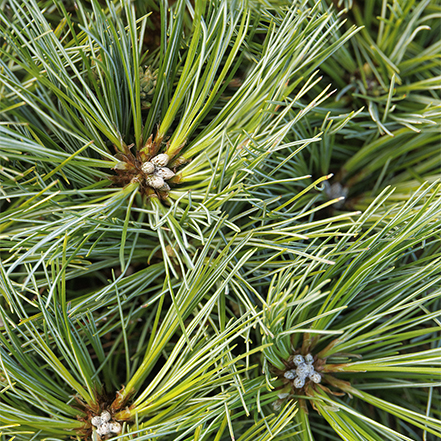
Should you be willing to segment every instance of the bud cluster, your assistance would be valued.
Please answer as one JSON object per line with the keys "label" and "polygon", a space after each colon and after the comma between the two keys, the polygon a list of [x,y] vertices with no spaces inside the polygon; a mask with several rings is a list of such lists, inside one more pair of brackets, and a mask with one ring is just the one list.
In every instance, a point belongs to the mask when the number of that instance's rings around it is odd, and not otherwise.
{"label": "bud cluster", "polygon": [[314,359],[312,355],[308,354],[304,357],[299,354],[293,357],[293,361],[297,368],[289,370],[284,373],[284,377],[289,380],[293,380],[293,384],[295,388],[299,389],[303,387],[307,378],[309,378],[312,382],[317,383],[321,383],[321,375],[317,372],[315,370],[313,365]]}
{"label": "bud cluster", "polygon": [[96,428],[96,432],[102,439],[106,439],[109,437],[117,435],[121,432],[121,424],[115,421],[112,421],[111,414],[107,411],[103,411],[100,416],[94,416],[91,420],[91,424]]}
{"label": "bud cluster", "polygon": [[140,93],[141,103],[142,109],[146,109],[150,108],[152,98],[154,94],[157,81],[157,76],[156,72],[152,72],[148,66],[145,70],[141,67],[139,68],[140,82]]}
{"label": "bud cluster", "polygon": [[335,199],[341,199],[332,205],[336,209],[342,208],[344,206],[346,197],[347,197],[349,191],[349,187],[344,187],[340,182],[336,182],[331,185],[328,181],[324,182],[325,191],[326,195],[330,200]]}
{"label": "bud cluster", "polygon": [[170,190],[170,186],[164,181],[166,181],[172,178],[175,174],[173,171],[166,167],[169,161],[169,157],[166,153],[162,153],[150,159],[150,161],[144,162],[141,167],[142,172],[145,174],[145,181],[147,185],[155,189],[162,191],[166,191]]}

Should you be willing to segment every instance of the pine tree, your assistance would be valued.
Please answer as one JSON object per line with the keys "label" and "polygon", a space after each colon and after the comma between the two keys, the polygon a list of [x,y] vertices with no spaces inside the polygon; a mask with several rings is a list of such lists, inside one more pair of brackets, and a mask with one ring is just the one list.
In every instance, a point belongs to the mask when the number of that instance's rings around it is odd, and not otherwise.
{"label": "pine tree", "polygon": [[5,440],[245,440],[435,440],[441,436],[440,401],[441,216],[440,153],[440,7],[435,1],[389,0],[366,2],[235,0],[117,1],[7,0],[0,3],[0,209],[0,439]]}

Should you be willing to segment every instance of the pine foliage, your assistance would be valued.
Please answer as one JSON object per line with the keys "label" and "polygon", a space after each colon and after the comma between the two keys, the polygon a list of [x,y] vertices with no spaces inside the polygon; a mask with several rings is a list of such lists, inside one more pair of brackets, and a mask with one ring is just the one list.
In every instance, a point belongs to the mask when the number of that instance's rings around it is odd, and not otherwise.
{"label": "pine foliage", "polygon": [[318,1],[233,0],[119,1],[5,0],[0,7],[0,440],[161,440],[210,441],[435,440],[440,437],[441,297],[440,69],[440,6],[433,0]]}

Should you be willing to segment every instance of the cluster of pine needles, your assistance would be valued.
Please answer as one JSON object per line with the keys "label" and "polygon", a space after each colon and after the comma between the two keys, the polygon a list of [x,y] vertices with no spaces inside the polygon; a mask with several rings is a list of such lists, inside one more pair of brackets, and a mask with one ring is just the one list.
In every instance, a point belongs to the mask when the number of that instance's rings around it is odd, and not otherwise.
{"label": "cluster of pine needles", "polygon": [[386,441],[433,441],[441,438],[441,135],[441,5],[435,0],[277,0],[0,0],[0,440],[5,441],[119,440],[200,441]]}

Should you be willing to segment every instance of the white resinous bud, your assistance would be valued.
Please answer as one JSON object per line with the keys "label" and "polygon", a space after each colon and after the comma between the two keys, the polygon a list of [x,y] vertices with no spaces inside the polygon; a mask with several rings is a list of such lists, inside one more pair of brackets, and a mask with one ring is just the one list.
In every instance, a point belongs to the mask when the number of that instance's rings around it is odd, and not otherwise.
{"label": "white resinous bud", "polygon": [[152,174],[155,170],[155,165],[150,162],[144,162],[141,167],[141,170],[146,174]]}
{"label": "white resinous bud", "polygon": [[152,163],[157,167],[164,167],[168,164],[169,160],[169,156],[167,154],[163,153],[164,154],[160,154],[152,158],[150,161]]}
{"label": "white resinous bud", "polygon": [[91,424],[96,427],[98,427],[102,424],[102,420],[101,417],[97,416],[94,416],[91,420]]}
{"label": "white resinous bud", "polygon": [[299,389],[303,387],[305,383],[305,378],[301,377],[296,377],[293,383],[294,387]]}
{"label": "white resinous bud", "polygon": [[289,380],[290,380],[294,379],[296,375],[296,371],[294,370],[289,370],[284,373],[284,377]]}
{"label": "white resinous bud", "polygon": [[152,175],[148,175],[146,178],[146,183],[151,187],[156,188],[154,189],[159,189],[164,186],[165,182],[164,181],[160,176]]}
{"label": "white resinous bud", "polygon": [[155,175],[157,175],[161,177],[165,180],[168,180],[172,178],[175,174],[173,171],[166,167],[158,167],[155,172]]}
{"label": "white resinous bud", "polygon": [[111,420],[111,416],[109,412],[107,411],[103,411],[101,414],[101,419],[103,423],[106,423],[110,421]]}
{"label": "white resinous bud", "polygon": [[313,358],[312,354],[307,354],[305,357],[305,362],[309,364],[312,364],[314,360],[314,356]]}
{"label": "white resinous bud", "polygon": [[168,191],[170,190],[170,186],[165,182],[164,181],[164,185],[160,188],[157,190],[162,191]]}
{"label": "white resinous bud", "polygon": [[296,370],[296,375],[299,377],[304,379],[305,378],[310,374],[310,370],[308,365],[304,363],[298,366]]}
{"label": "white resinous bud", "polygon": [[110,427],[109,423],[105,422],[98,427],[96,431],[101,437],[108,435],[110,432]]}
{"label": "white resinous bud", "polygon": [[275,411],[279,411],[281,409],[282,405],[282,401],[281,400],[277,400],[272,403],[272,406]]}
{"label": "white resinous bud", "polygon": [[308,377],[315,383],[320,383],[321,381],[321,375],[317,372],[315,372]]}
{"label": "white resinous bud", "polygon": [[302,355],[299,354],[294,356],[293,361],[296,366],[300,366],[299,365],[304,363],[305,361]]}
{"label": "white resinous bud", "polygon": [[112,422],[114,423],[110,423],[109,426],[110,432],[113,434],[119,434],[121,431],[121,424],[117,422]]}
{"label": "white resinous bud", "polygon": [[285,392],[281,392],[279,393],[278,394],[278,398],[280,399],[284,399],[288,397],[289,395],[289,393]]}

